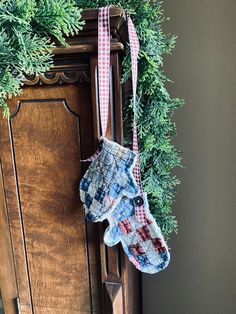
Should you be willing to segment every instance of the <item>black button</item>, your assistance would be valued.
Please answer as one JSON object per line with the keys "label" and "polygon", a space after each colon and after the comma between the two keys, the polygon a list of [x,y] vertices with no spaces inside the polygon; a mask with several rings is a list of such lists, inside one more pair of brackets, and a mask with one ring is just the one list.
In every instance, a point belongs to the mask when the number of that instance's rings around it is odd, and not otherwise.
{"label": "black button", "polygon": [[141,196],[137,196],[133,198],[133,202],[135,206],[142,206],[144,203],[143,198]]}

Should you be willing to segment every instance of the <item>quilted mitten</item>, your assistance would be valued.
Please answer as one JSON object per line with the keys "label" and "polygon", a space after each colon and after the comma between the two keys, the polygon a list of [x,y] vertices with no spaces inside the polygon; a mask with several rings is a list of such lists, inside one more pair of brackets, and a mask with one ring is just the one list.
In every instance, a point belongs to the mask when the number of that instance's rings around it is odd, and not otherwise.
{"label": "quilted mitten", "polygon": [[146,222],[140,222],[136,216],[136,210],[138,203],[137,201],[140,196],[136,196],[133,200],[124,196],[108,218],[109,224],[104,235],[104,241],[109,247],[121,242],[122,245],[125,252],[129,259],[134,265],[138,269],[143,272],[150,273],[155,273],[167,267],[169,263],[170,257],[167,246],[161,233],[161,231],[149,210],[146,193],[143,193],[142,198],[146,214],[145,216]]}
{"label": "quilted mitten", "polygon": [[92,162],[80,182],[80,194],[81,200],[84,204],[86,219],[93,222],[102,221],[108,217],[113,209],[120,201],[123,196],[126,196],[132,199],[138,192],[139,188],[132,174],[132,170],[136,161],[136,154],[132,151],[116,143],[105,138],[102,138],[100,148],[101,146],[100,152],[96,158]]}

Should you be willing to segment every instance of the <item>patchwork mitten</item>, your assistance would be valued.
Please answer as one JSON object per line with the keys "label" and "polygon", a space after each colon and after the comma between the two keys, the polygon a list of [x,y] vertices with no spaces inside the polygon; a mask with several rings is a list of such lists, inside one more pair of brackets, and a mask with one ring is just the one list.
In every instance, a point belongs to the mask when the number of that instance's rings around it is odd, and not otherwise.
{"label": "patchwork mitten", "polygon": [[145,216],[146,222],[142,223],[138,221],[135,214],[136,210],[135,197],[133,200],[124,196],[108,218],[109,224],[104,235],[104,241],[109,247],[121,242],[122,245],[125,252],[129,259],[134,265],[138,269],[143,272],[150,273],[155,273],[167,267],[169,263],[170,257],[167,245],[155,220],[149,210],[146,193],[143,193],[142,197],[146,214]]}
{"label": "patchwork mitten", "polygon": [[101,142],[101,150],[97,157],[92,162],[80,182],[80,195],[81,199],[84,204],[86,219],[93,222],[102,221],[108,217],[112,211],[120,201],[123,196],[126,196],[132,199],[138,192],[139,188],[133,176],[132,170],[136,161],[136,154],[132,151],[116,143],[105,138],[102,138]]}

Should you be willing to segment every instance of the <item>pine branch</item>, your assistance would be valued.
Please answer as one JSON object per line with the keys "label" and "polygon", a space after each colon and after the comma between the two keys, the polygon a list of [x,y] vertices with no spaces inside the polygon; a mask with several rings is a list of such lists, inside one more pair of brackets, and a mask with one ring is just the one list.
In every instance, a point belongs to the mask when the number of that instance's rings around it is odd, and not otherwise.
{"label": "pine branch", "polygon": [[83,24],[80,14],[81,10],[76,5],[74,1],[68,0],[0,0],[0,100],[0,105],[4,117],[9,116],[9,110],[7,106],[6,100],[20,93],[24,80],[25,74],[36,74],[38,75],[47,71],[52,64],[52,57],[51,48],[55,46],[52,42],[52,36],[56,37],[64,45],[65,41],[64,35],[68,36],[76,34],[81,28]]}
{"label": "pine branch", "polygon": [[64,46],[66,43],[64,36],[74,35],[77,34],[84,24],[81,20],[81,11],[75,6],[75,2],[72,0],[39,0],[34,18],[33,24],[34,30],[40,33],[48,35],[52,35],[56,37]]}

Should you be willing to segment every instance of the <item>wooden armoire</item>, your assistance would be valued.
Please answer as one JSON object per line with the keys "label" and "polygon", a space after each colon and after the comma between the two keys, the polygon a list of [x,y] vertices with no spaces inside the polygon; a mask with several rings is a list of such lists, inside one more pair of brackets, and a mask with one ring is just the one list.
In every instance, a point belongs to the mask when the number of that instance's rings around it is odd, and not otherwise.
{"label": "wooden armoire", "polygon": [[[27,77],[21,95],[9,101],[10,119],[0,119],[0,287],[6,314],[77,314],[81,313],[128,314],[141,314],[140,275],[128,261],[119,245],[112,248],[106,247],[103,242],[103,233],[107,223],[90,223],[85,221],[83,208],[79,196],[78,184],[88,164],[80,161],[89,157],[96,151],[100,130],[98,114],[97,83],[97,22],[98,10],[86,10],[81,14],[86,24],[78,36],[68,39],[69,47],[55,47],[54,66],[44,75]],[[107,136],[122,143],[122,104],[125,98],[124,87],[120,84],[122,59],[127,38],[127,26],[124,12],[118,8],[112,8],[110,14],[111,24],[110,112]]]}

